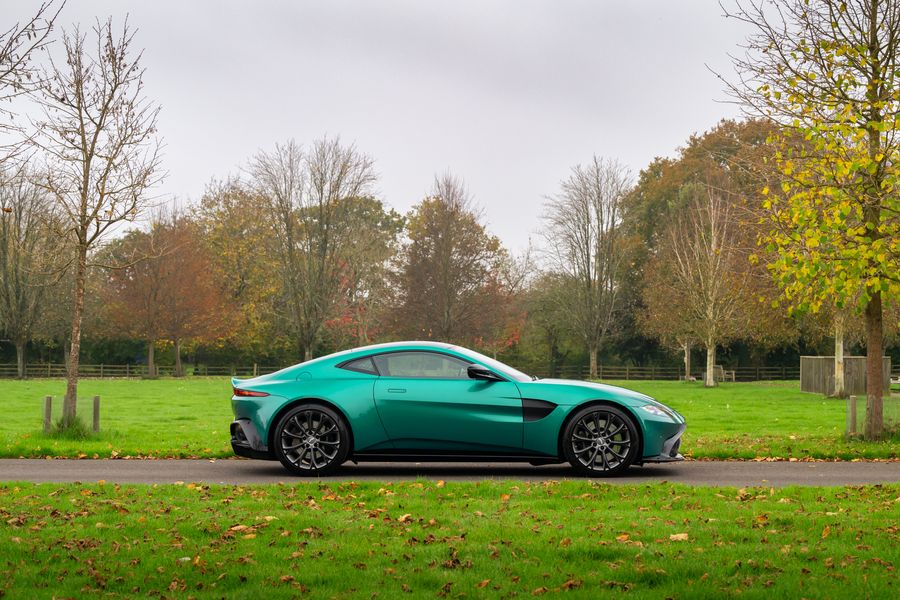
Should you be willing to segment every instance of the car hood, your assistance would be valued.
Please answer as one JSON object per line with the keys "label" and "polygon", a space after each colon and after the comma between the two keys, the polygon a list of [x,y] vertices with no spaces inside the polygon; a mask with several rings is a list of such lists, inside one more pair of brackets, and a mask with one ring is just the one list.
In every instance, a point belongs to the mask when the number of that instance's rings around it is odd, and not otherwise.
{"label": "car hood", "polygon": [[[658,402],[651,397],[641,393],[621,387],[598,383],[577,380],[555,379],[541,379],[531,382],[519,383],[523,396],[531,398],[537,395],[536,399],[545,399],[559,403],[559,400],[571,398],[573,402],[579,402],[586,398],[613,399],[636,405],[641,405],[649,403],[658,404]],[[544,394],[553,396],[553,398],[544,398]],[[560,392],[564,392],[561,398]]]}

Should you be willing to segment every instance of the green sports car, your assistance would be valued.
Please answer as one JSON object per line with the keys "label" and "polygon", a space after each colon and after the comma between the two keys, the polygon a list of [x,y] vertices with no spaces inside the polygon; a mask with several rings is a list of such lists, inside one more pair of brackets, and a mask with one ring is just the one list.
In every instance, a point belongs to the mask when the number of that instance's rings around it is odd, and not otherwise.
{"label": "green sports car", "polygon": [[404,342],[374,345],[328,355],[252,379],[233,379],[231,445],[238,456],[280,461],[292,474],[327,475],[348,461],[524,461],[536,465],[569,462],[579,474],[591,476],[616,476],[635,463],[683,461],[678,451],[686,422],[679,413],[643,394],[613,386],[579,381],[535,378],[481,354],[452,344],[428,342]]}

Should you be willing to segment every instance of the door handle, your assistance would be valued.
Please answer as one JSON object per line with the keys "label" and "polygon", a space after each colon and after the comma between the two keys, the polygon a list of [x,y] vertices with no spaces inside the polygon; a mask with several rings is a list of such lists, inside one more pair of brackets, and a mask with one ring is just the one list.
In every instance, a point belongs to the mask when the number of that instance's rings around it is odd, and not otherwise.
{"label": "door handle", "polygon": [[406,389],[404,388],[389,388],[386,390],[390,393],[406,393]]}

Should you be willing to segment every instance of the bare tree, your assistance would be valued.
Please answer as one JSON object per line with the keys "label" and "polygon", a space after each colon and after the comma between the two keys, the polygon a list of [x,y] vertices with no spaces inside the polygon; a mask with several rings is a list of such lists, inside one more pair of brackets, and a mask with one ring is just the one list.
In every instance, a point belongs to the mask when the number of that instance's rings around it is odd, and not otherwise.
{"label": "bare tree", "polygon": [[616,313],[620,308],[619,279],[625,266],[628,249],[627,241],[621,227],[622,203],[631,186],[631,177],[626,167],[611,159],[594,157],[587,165],[578,165],[573,168],[570,176],[562,182],[560,194],[549,198],[544,219],[547,225],[544,235],[547,243],[551,268],[565,275],[572,291],[564,299],[564,309],[571,328],[585,342],[590,358],[590,377],[597,377],[597,357],[600,348],[613,326]]}
{"label": "bare tree", "polygon": [[0,271],[0,330],[4,331],[16,348],[18,378],[26,377],[26,345],[33,337],[36,326],[45,313],[44,301],[49,288],[53,283],[53,261],[56,255],[54,245],[51,241],[51,228],[55,220],[49,198],[39,189],[30,183],[24,170],[20,170],[11,177],[0,171]]}
{"label": "bare tree", "polygon": [[75,249],[68,266],[74,270],[74,283],[69,362],[63,422],[70,425],[76,413],[78,372],[86,275],[92,253],[117,224],[137,218],[148,202],[148,191],[160,178],[160,145],[156,135],[159,107],[144,96],[144,70],[141,65],[141,53],[133,50],[134,32],[126,22],[119,33],[115,31],[111,19],[93,26],[90,37],[77,28],[63,34],[65,56],[62,62],[52,61],[42,75],[42,81],[35,96],[43,110],[43,117],[36,123],[38,132],[32,141],[46,162],[40,184],[54,199],[64,222],[59,232]]}
{"label": "bare tree", "polygon": [[[22,96],[33,90],[40,80],[40,74],[32,63],[34,54],[46,48],[51,42],[50,36],[54,22],[66,1],[49,0],[41,3],[34,15],[27,21],[15,24],[0,34],[0,134],[12,132],[21,133],[22,129],[14,123],[16,115],[11,106],[15,98]],[[21,145],[21,139],[5,139],[0,146],[0,164],[16,153]]]}
{"label": "bare tree", "polygon": [[742,308],[756,301],[750,297],[748,279],[744,275],[747,258],[737,240],[737,226],[734,204],[727,199],[726,193],[709,185],[696,184],[689,187],[694,198],[671,223],[660,256],[671,281],[672,311],[678,310],[681,314],[673,315],[673,321],[689,324],[689,328],[682,328],[680,334],[691,334],[707,347],[705,386],[711,387],[716,385],[714,374],[716,346],[745,331],[747,312]]}
{"label": "bare tree", "polygon": [[259,191],[269,202],[284,289],[284,316],[306,361],[313,357],[321,327],[332,311],[341,293],[341,271],[349,240],[344,222],[340,218],[341,200],[368,195],[376,179],[373,160],[352,146],[341,145],[339,138],[317,140],[307,152],[292,140],[270,152],[261,151],[251,160],[249,171]]}

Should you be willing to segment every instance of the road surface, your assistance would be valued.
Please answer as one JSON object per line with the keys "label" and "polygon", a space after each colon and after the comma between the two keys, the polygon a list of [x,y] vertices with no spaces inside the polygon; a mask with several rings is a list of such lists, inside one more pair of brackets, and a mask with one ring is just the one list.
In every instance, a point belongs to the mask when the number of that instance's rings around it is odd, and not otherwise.
{"label": "road surface", "polygon": [[[277,462],[241,460],[73,460],[2,459],[0,463],[0,481],[68,482],[155,483],[189,482],[215,484],[260,484],[310,481],[316,478],[291,477]],[[634,467],[623,477],[602,480],[612,483],[670,482],[697,485],[745,487],[750,486],[836,486],[887,483],[900,483],[900,462],[778,462],[691,461],[683,463]],[[329,479],[395,481],[416,479],[474,481],[490,479],[510,479],[536,481],[574,478],[572,472],[562,465],[536,467],[515,463],[362,463],[358,465],[348,463]]]}

